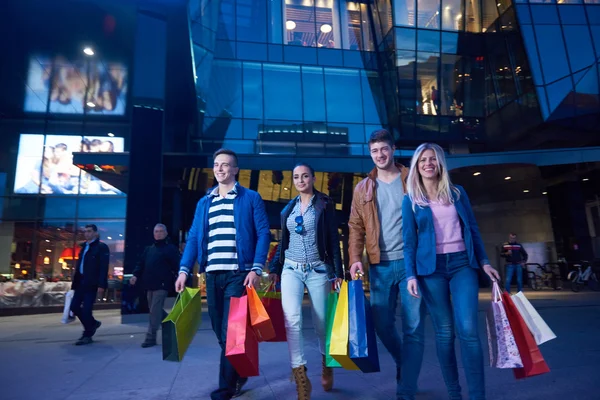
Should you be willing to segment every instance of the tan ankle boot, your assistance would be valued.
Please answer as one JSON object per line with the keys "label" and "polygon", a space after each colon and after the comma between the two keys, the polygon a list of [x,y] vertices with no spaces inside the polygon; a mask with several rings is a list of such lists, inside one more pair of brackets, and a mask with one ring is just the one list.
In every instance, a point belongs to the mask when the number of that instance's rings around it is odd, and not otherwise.
{"label": "tan ankle boot", "polygon": [[293,377],[296,383],[298,398],[298,400],[310,400],[311,396],[312,386],[310,381],[306,373],[306,366],[299,366],[301,367],[293,368],[292,371]]}
{"label": "tan ankle boot", "polygon": [[332,389],[333,385],[333,369],[329,367],[326,366],[326,357],[324,354],[322,357],[322,370],[321,383],[323,387],[324,391],[329,391]]}

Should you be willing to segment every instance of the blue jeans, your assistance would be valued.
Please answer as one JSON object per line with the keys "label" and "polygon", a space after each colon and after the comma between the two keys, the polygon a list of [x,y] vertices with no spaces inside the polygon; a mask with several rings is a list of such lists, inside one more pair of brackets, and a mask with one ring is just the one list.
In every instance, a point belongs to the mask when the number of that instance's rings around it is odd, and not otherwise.
{"label": "blue jeans", "polygon": [[455,338],[454,325],[456,323],[466,377],[469,388],[469,400],[485,400],[485,392],[482,348],[479,337],[478,324],[478,296],[479,288],[477,271],[470,266],[469,259],[466,251],[446,254],[438,254],[436,260],[436,269],[433,274],[425,276],[419,276],[418,281],[425,302],[429,310],[435,331],[438,359],[442,368],[442,372],[451,400],[462,400],[454,342]]}
{"label": "blue jeans", "polygon": [[243,295],[245,288],[243,284],[248,272],[232,271],[216,271],[206,273],[206,286],[208,310],[213,330],[215,333],[221,348],[219,379],[219,388],[211,393],[211,400],[226,400],[231,399],[235,391],[236,384],[240,377],[229,361],[225,356],[229,310],[231,297],[240,297]]}
{"label": "blue jeans", "polygon": [[511,284],[512,278],[516,271],[517,285],[518,291],[522,291],[523,287],[523,273],[521,264],[506,264],[506,276],[505,287],[507,292],[511,293]]}
{"label": "blue jeans", "polygon": [[304,296],[304,287],[308,289],[311,305],[313,323],[317,337],[321,354],[325,354],[325,323],[327,303],[327,299],[332,287],[328,279],[325,263],[313,268],[310,264],[302,264],[292,263],[286,260],[281,277],[281,292],[287,339],[292,369],[307,364],[304,352],[304,342],[302,332],[302,303]]}
{"label": "blue jeans", "polygon": [[[397,367],[397,399],[413,400],[416,393],[418,377],[422,366],[424,347],[424,326],[422,322],[424,318],[424,308],[420,299],[413,297],[408,293],[404,261],[404,260],[385,261],[372,265],[369,270],[370,282],[370,299],[376,332],[381,341],[393,358]],[[395,327],[398,296],[400,294],[401,301],[403,341],[402,341]]]}

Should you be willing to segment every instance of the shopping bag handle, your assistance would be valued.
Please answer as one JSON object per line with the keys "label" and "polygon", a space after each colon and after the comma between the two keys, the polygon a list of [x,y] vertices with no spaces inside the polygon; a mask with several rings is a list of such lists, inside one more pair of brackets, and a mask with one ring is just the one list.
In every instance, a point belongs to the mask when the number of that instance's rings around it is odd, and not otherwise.
{"label": "shopping bag handle", "polygon": [[502,302],[502,292],[497,281],[494,281],[492,285],[492,301],[495,302]]}

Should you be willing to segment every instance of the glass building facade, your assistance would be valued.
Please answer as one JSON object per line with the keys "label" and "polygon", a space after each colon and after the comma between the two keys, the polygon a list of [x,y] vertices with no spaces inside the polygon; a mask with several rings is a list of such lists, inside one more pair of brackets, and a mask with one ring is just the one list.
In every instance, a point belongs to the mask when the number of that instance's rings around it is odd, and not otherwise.
{"label": "glass building facade", "polygon": [[[14,281],[0,289],[0,308],[60,304],[63,293],[75,263],[83,225],[95,222],[111,250],[111,276],[114,290],[107,300],[122,304],[123,314],[144,311],[143,297],[125,283],[145,245],[151,242],[154,223],[165,222],[173,240],[183,247],[198,199],[214,184],[211,154],[223,146],[240,154],[240,183],[260,193],[267,205],[274,246],[279,236],[279,211],[295,194],[290,171],[297,161],[307,161],[317,169],[317,187],[336,202],[344,260],[347,256],[347,222],[354,187],[372,167],[367,141],[371,132],[383,127],[394,133],[398,159],[406,164],[415,146],[427,140],[441,144],[450,154],[499,155],[506,151],[600,146],[600,96],[598,63],[600,55],[600,3],[595,1],[427,0],[167,0],[128,2],[113,0],[68,1],[58,6],[26,0],[8,3],[0,18],[7,37],[21,37],[21,42],[6,41],[0,51],[16,62],[0,64],[0,122],[0,275]],[[566,248],[591,237],[585,228],[573,226],[575,209],[589,209],[592,221],[597,205],[585,203],[598,195],[597,190],[558,182],[563,167],[546,167],[516,184],[519,167],[511,166],[513,179],[497,190],[471,182],[476,199],[514,199],[507,186],[517,187],[521,197],[533,190],[547,197],[553,213],[572,212],[554,220],[555,242]],[[592,181],[600,156],[573,161],[573,172]],[[475,172],[462,167],[454,176],[463,180]],[[561,197],[566,186],[574,195]],[[29,12],[34,5],[40,11],[34,16]],[[577,221],[585,220],[585,213],[579,211]]]}

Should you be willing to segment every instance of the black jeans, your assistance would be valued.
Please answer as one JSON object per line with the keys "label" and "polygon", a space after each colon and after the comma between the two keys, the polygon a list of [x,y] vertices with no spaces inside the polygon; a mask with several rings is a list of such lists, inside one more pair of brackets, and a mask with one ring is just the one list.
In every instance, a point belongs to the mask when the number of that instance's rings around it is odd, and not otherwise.
{"label": "black jeans", "polygon": [[97,295],[97,288],[93,287],[85,288],[87,287],[82,287],[75,289],[74,296],[71,305],[71,310],[75,316],[77,316],[84,328],[83,336],[91,337],[94,335],[96,327],[96,321],[92,314],[93,308]]}
{"label": "black jeans", "polygon": [[219,380],[219,388],[211,393],[211,400],[230,400],[235,391],[236,384],[240,377],[225,355],[230,299],[232,297],[240,297],[243,295],[245,288],[243,284],[248,272],[242,271],[217,271],[206,273],[206,287],[208,308],[213,330],[217,337],[221,350]]}

